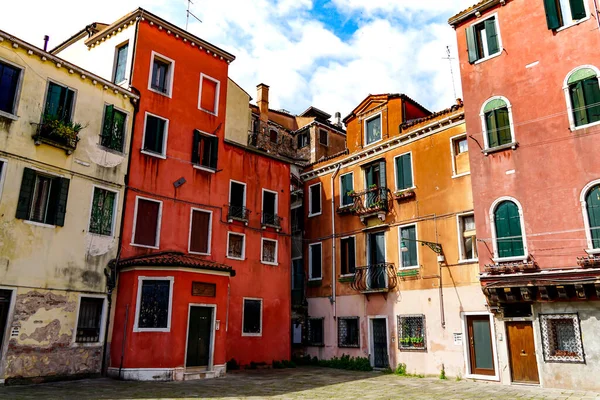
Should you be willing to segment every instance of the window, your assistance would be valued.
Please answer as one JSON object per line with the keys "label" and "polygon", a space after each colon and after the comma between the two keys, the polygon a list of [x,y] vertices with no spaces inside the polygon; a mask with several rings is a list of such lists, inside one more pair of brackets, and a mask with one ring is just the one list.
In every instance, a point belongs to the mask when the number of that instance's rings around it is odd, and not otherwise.
{"label": "window", "polygon": [[356,239],[353,235],[352,237],[342,238],[341,241],[341,275],[347,275],[354,274],[356,270],[356,249],[355,245]]}
{"label": "window", "polygon": [[576,70],[569,75],[566,84],[565,89],[569,110],[569,117],[572,129],[600,122],[600,90],[598,74],[596,68],[588,68],[584,67]]}
{"label": "window", "polygon": [[338,347],[360,348],[360,338],[359,317],[338,317]]}
{"label": "window", "polygon": [[319,142],[321,145],[328,146],[328,132],[327,130],[319,129]]}
{"label": "window", "polygon": [[458,215],[459,231],[459,249],[460,261],[468,261],[477,260],[476,234],[475,227],[474,214],[470,214],[466,215]]}
{"label": "window", "polygon": [[117,109],[112,105],[106,105],[105,107],[103,127],[101,138],[101,146],[120,152],[124,152],[124,141],[125,135],[127,114]]}
{"label": "window", "polygon": [[200,98],[198,107],[202,110],[214,115],[218,115],[218,106],[219,98],[220,82],[215,79],[201,73],[200,80]]}
{"label": "window", "polygon": [[143,143],[143,148],[142,153],[162,158],[166,158],[166,148],[168,132],[168,120],[152,114],[146,113],[145,125]]}
{"label": "window", "polygon": [[410,152],[406,154],[395,157],[395,166],[396,190],[403,190],[408,189],[413,187],[413,180],[412,161],[412,157]]}
{"label": "window", "polygon": [[499,30],[496,18],[497,17],[493,16],[483,21],[466,28],[466,33],[469,61],[470,63],[474,63],[480,60],[488,58],[501,53],[501,44],[499,34],[498,35]]}
{"label": "window", "polygon": [[451,139],[452,167],[453,177],[460,176],[467,174],[470,172],[469,158],[468,153],[468,148],[467,135],[456,137]]}
{"label": "window", "polygon": [[243,298],[243,327],[242,336],[262,336],[262,299],[253,299]]}
{"label": "window", "polygon": [[277,192],[267,190],[263,188],[262,193],[262,224],[267,225],[279,227],[280,223],[278,215]]}
{"label": "window", "polygon": [[307,341],[309,346],[324,346],[324,318],[308,318],[307,323]]}
{"label": "window", "polygon": [[191,209],[190,224],[189,252],[199,254],[206,255],[210,254],[211,250],[212,222],[212,212],[194,208]]}
{"label": "window", "polygon": [[71,121],[73,111],[75,94],[73,90],[59,84],[53,82],[49,82],[45,105],[44,116],[44,120],[58,120],[66,123]]}
{"label": "window", "polygon": [[158,278],[138,277],[138,289],[134,332],[143,331],[170,331],[171,310],[172,306],[173,281],[173,277]]}
{"label": "window", "polygon": [[6,160],[0,159],[0,198],[1,200],[4,182],[6,175],[8,165]]}
{"label": "window", "polygon": [[425,351],[426,349],[425,320],[425,315],[400,315],[397,317],[398,329],[398,346],[399,350],[418,350]]}
{"label": "window", "polygon": [[128,43],[126,43],[118,47],[117,46],[115,57],[115,68],[113,80],[114,83],[118,84],[126,80],[125,73],[126,75],[126,71],[128,52]]}
{"label": "window", "polygon": [[309,280],[322,280],[322,244],[320,243],[309,244]]}
{"label": "window", "polygon": [[228,219],[230,220],[235,219],[247,222],[249,210],[246,209],[246,184],[244,183],[231,180],[230,183],[229,204]]}
{"label": "window", "polygon": [[582,206],[584,214],[584,219],[586,227],[586,233],[589,253],[600,253],[600,181],[595,181],[588,185],[582,192]]}
{"label": "window", "polygon": [[270,142],[276,144],[278,141],[278,133],[277,131],[272,129],[271,131],[270,129]]}
{"label": "window", "polygon": [[514,142],[512,130],[512,122],[511,107],[507,100],[503,98],[498,97],[488,100],[484,105],[480,115],[482,119],[483,128],[485,133],[484,137],[486,148],[492,148],[511,144]]}
{"label": "window", "polygon": [[308,146],[310,142],[309,138],[310,138],[309,132],[307,131],[298,134],[297,139],[297,145],[298,149],[304,148],[304,147]]}
{"label": "window", "polygon": [[154,52],[152,52],[151,61],[151,73],[149,85],[149,89],[164,95],[171,97],[173,79],[174,61],[169,59]]}
{"label": "window", "polygon": [[317,183],[309,186],[309,217],[310,217],[322,214],[321,197],[321,183]]}
{"label": "window", "polygon": [[51,225],[60,226],[64,226],[67,202],[70,180],[63,178],[44,174],[28,168],[24,169],[17,208],[16,218]]}
{"label": "window", "polygon": [[101,334],[102,318],[104,302],[104,298],[88,297],[81,297],[80,301],[75,342],[80,343],[97,343],[101,341]]}
{"label": "window", "polygon": [[277,240],[273,240],[265,238],[262,238],[261,243],[262,244],[261,249],[261,262],[265,264],[274,265],[278,265],[277,256],[277,250],[278,244]]}
{"label": "window", "polygon": [[158,248],[160,241],[160,234],[162,207],[162,202],[146,198],[136,197],[135,220],[133,230],[133,240],[132,244],[144,247]]}
{"label": "window", "polygon": [[227,251],[227,257],[233,259],[244,260],[245,256],[245,236],[246,235],[232,232],[228,232]]}
{"label": "window", "polygon": [[114,232],[115,219],[116,215],[117,196],[116,192],[97,187],[94,187],[89,227],[89,232],[100,235],[113,236]]}
{"label": "window", "polygon": [[218,152],[218,137],[198,130],[194,130],[192,157],[192,162],[194,166],[202,169],[207,168],[212,171],[217,170]]}
{"label": "window", "polygon": [[540,314],[540,320],[544,358],[545,362],[560,362],[585,363],[585,359],[581,337],[580,327],[578,314]]}
{"label": "window", "polygon": [[525,254],[525,248],[522,233],[522,222],[520,208],[513,201],[505,200],[499,203],[494,209],[492,222],[495,226],[495,248],[498,259],[516,257],[524,258]]}
{"label": "window", "polygon": [[586,6],[584,0],[544,0],[544,3],[548,28],[554,30],[562,27],[566,27],[574,24],[588,16]]}
{"label": "window", "polygon": [[382,133],[381,114],[373,117],[365,121],[365,131],[366,139],[365,141],[367,145],[374,143],[382,139]]}
{"label": "window", "polygon": [[408,269],[419,268],[418,256],[417,241],[416,243],[417,238],[416,225],[408,225],[410,226],[399,227],[400,236],[401,262],[401,269]]}
{"label": "window", "polygon": [[0,112],[6,113],[12,115],[16,115],[17,109],[17,102],[19,87],[21,76],[23,70],[11,64],[9,64],[0,61]]}
{"label": "window", "polygon": [[348,173],[340,176],[340,185],[341,189],[340,198],[340,206],[344,207],[353,205],[354,201],[353,197],[351,195],[354,191],[353,173]]}

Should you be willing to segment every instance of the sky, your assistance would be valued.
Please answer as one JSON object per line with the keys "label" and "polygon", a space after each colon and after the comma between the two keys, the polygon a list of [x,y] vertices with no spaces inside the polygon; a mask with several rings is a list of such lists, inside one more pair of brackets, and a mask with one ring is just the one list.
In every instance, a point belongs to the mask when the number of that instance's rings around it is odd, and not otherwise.
{"label": "sky", "polygon": [[[255,99],[257,83],[270,85],[270,108],[300,113],[312,105],[333,115],[337,110],[345,117],[369,94],[390,93],[405,93],[432,111],[439,111],[452,105],[461,92],[455,32],[447,23],[448,18],[473,4],[477,0],[192,0],[190,11],[203,22],[190,18],[188,31],[235,55],[237,59],[230,65],[229,76]],[[92,22],[110,23],[138,7],[142,7],[181,27],[185,27],[187,0],[103,0],[100,7],[86,7],[87,0],[43,0],[7,1],[0,16],[0,29],[42,48],[44,34],[50,35],[50,49]],[[453,60],[446,60],[448,46]],[[454,74],[454,81],[451,74],[451,64]]]}

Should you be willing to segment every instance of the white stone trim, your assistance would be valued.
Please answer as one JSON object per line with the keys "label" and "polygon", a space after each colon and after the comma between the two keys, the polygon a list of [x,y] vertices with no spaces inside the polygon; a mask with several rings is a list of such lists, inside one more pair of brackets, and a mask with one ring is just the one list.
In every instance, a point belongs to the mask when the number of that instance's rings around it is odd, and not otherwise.
{"label": "white stone trim", "polygon": [[[375,113],[364,118],[363,123],[363,128],[364,134],[363,132],[364,147],[370,146],[382,141],[383,139],[383,118],[382,116],[383,110],[376,113]],[[367,143],[367,123],[372,120],[378,118],[379,116],[380,122],[380,130],[381,138],[371,143]]]}
{"label": "white stone trim", "polygon": [[[198,102],[198,109],[212,115],[218,116],[219,107],[220,91],[220,81],[205,74],[201,72],[200,77],[199,89]],[[202,86],[205,78],[206,79],[216,83],[215,101],[214,106],[214,112],[201,108],[202,96]]]}
{"label": "white stone trim", "polygon": [[[141,153],[151,156],[163,159],[166,159],[167,153],[167,145],[169,129],[169,119],[146,111],[144,117],[144,126],[141,150]],[[147,120],[148,116],[150,116],[161,119],[161,120],[165,121],[164,133],[162,151],[160,154],[148,151],[144,149],[145,145],[145,140],[147,124]]]}
{"label": "white stone trim", "polygon": [[[415,179],[414,174],[414,161],[413,154],[412,150],[409,151],[398,155],[393,158],[394,180],[394,187],[396,191],[396,192],[401,191],[415,189],[416,187]],[[397,167],[397,159],[408,154],[410,155],[411,167],[411,172],[412,186],[407,188],[398,188],[397,185],[397,178],[398,174]]]}
{"label": "white stone trim", "polygon": [[516,143],[516,139],[514,125],[512,109],[512,105],[508,99],[503,96],[493,96],[485,101],[482,105],[480,111],[480,116],[482,128],[483,137],[484,145],[484,152],[487,150],[492,150],[495,148],[490,148],[489,143],[487,126],[485,118],[485,114],[484,110],[486,105],[490,102],[494,100],[501,100],[506,103],[509,116],[509,122],[511,138],[511,143]]}
{"label": "white stone trim", "polygon": [[[466,369],[465,370],[465,378],[470,379],[496,381],[500,382],[500,376],[496,338],[495,319],[493,314],[488,312],[462,312],[460,313],[463,341],[463,350]],[[472,374],[470,370],[471,366],[470,360],[469,341],[467,318],[469,316],[488,316],[490,321],[490,334],[492,345],[493,358],[495,375],[484,375]]]}
{"label": "white stone trim", "polygon": [[4,63],[10,66],[20,70],[19,76],[15,93],[15,97],[13,100],[13,113],[3,112],[5,111],[0,111],[0,116],[2,116],[14,120],[18,120],[18,110],[22,89],[23,80],[24,80],[25,67],[10,61],[0,56],[0,62]]}
{"label": "white stone trim", "polygon": [[[160,239],[162,219],[163,202],[162,201],[146,197],[136,196],[134,212],[134,217],[133,224],[131,241],[130,245],[132,246],[148,248],[156,249],[160,249]],[[137,221],[138,203],[140,199],[154,202],[159,203],[158,219],[156,237],[154,246],[151,246],[140,244],[135,243],[135,236]]]}
{"label": "white stone trim", "polygon": [[[474,211],[467,212],[461,213],[456,214],[457,230],[457,236],[459,256],[458,261],[459,264],[474,263],[478,262],[478,257],[474,258],[468,259],[464,257],[465,253],[463,238],[463,234],[462,230],[463,226],[462,219],[463,217],[474,216]],[[478,256],[477,242],[475,241],[473,245]]]}
{"label": "white stone trim", "polygon": [[[263,327],[263,313],[264,309],[263,304],[263,298],[242,297],[242,311],[241,336],[246,337],[262,337]],[[244,328],[245,304],[246,300],[260,301],[261,308],[260,309],[260,333],[244,333]]]}
{"label": "white stone trim", "polygon": [[[231,231],[228,231],[227,238],[227,242],[226,257],[230,259],[237,260],[241,260],[241,261],[245,260],[246,235],[244,233],[240,233]],[[233,235],[242,236],[243,238],[242,254],[241,258],[229,256],[229,249],[230,237],[233,233]]]}
{"label": "white stone trim", "polygon": [[[452,178],[456,178],[468,175],[470,175],[470,170],[459,174],[457,173],[456,158],[457,155],[455,151],[455,145],[454,147],[455,142],[460,141],[458,140],[466,139],[468,145],[468,137],[466,132],[461,134],[450,137],[451,160],[452,170]],[[469,150],[466,151],[469,152]]]}
{"label": "white stone trim", "polygon": [[[502,40],[498,14],[497,12],[496,12],[489,15],[482,19],[476,19],[469,27],[471,28],[482,23],[491,18],[495,18],[496,31],[498,39],[498,45],[499,49],[498,52],[490,55],[489,54],[477,60],[473,64],[475,65],[486,61],[493,58],[500,56],[504,50]],[[484,47],[488,47],[487,46],[487,40],[486,43]],[[488,49],[486,48],[485,50],[487,53]]]}
{"label": "white stone trim", "polygon": [[[188,246],[188,251],[190,254],[205,255],[211,255],[212,233],[213,212],[210,210],[192,207],[190,210],[190,221],[189,225]],[[205,253],[191,251],[191,244],[193,220],[193,215],[194,211],[202,212],[210,214],[208,228],[208,235],[207,252]]]}
{"label": "white stone trim", "polygon": [[373,319],[385,319],[386,325],[386,351],[388,358],[388,365],[391,365],[390,360],[391,355],[389,349],[390,351],[390,333],[388,315],[367,315],[368,327],[368,341],[369,359],[372,366],[374,366],[374,347],[373,324]]}
{"label": "white stone trim", "polygon": [[[115,190],[110,189],[104,186],[93,184],[92,187],[92,192],[90,202],[90,209],[88,219],[88,233],[94,235],[105,237],[110,237],[114,238],[117,225],[117,217],[119,201],[119,192]],[[115,194],[115,200],[113,205],[112,216],[111,231],[111,235],[107,236],[91,232],[90,230],[91,224],[91,220],[93,208],[93,204],[95,189],[104,190]]]}
{"label": "white stone trim", "polygon": [[[403,264],[402,259],[401,243],[403,240],[401,234],[403,228],[415,227],[415,239],[419,241],[418,230],[417,222],[414,223],[399,225],[397,230],[398,234],[398,238],[399,260],[398,265],[399,265],[398,269],[403,271],[407,270],[420,269],[420,258],[418,242],[415,242],[416,251],[417,255],[417,265],[413,266],[408,266],[406,268]],[[409,241],[411,240],[406,240]]]}
{"label": "white stone trim", "polygon": [[[522,206],[519,201],[512,197],[508,196],[504,196],[495,200],[492,204],[489,211],[490,225],[492,235],[492,239],[494,255],[493,261],[497,263],[500,262],[523,261],[527,260],[529,256],[526,235],[523,211]],[[520,256],[500,258],[498,254],[497,236],[496,232],[495,217],[495,212],[498,205],[505,201],[509,201],[514,203],[518,208],[520,218],[521,232],[523,243],[524,255]]]}
{"label": "white stone trim", "polygon": [[[174,79],[175,61],[172,59],[154,51],[151,51],[150,63],[150,67],[148,75],[148,90],[166,97],[172,98],[173,84]],[[167,85],[168,87],[166,93],[161,92],[152,88],[153,68],[154,60],[157,58],[164,62],[169,63],[169,76],[165,79],[168,79]]]}
{"label": "white stone trim", "polygon": [[[137,288],[136,305],[134,321],[133,332],[170,332],[171,328],[172,309],[173,297],[174,276],[163,276],[159,277],[155,276],[138,276]],[[154,280],[166,280],[170,281],[169,300],[168,308],[167,327],[163,328],[141,328],[138,326],[139,322],[139,316],[140,310],[142,289],[143,281],[147,280],[149,281]]]}
{"label": "white stone trim", "polygon": [[[263,264],[275,266],[279,265],[278,262],[278,241],[279,240],[262,237],[261,240],[261,263]],[[265,261],[263,257],[264,255],[264,242],[266,241],[275,242],[275,258],[274,262]]]}
{"label": "white stone trim", "polygon": [[198,307],[211,308],[212,314],[211,328],[210,332],[209,355],[207,371],[212,371],[214,363],[214,355],[216,330],[217,330],[216,324],[217,304],[192,303],[188,303],[188,310],[186,328],[186,343],[184,357],[184,365],[187,369],[187,358],[189,339],[189,325],[191,314],[191,307]]}
{"label": "white stone trim", "polygon": [[[107,295],[79,293],[78,297],[78,301],[76,311],[76,317],[74,329],[72,337],[71,347],[98,347],[104,345],[104,338],[107,324],[106,324],[108,316],[107,313]],[[102,310],[100,321],[99,342],[87,342],[83,343],[76,342],[77,331],[78,327],[79,319],[80,308],[82,297],[95,298],[99,298],[103,299]]]}
{"label": "white stone trim", "polygon": [[[316,183],[308,186],[308,200],[309,204],[308,217],[313,217],[321,215],[323,211],[322,198],[322,185],[320,181]],[[311,188],[317,186],[319,186],[319,197],[320,211],[317,213],[312,213],[313,204],[312,203]]]}
{"label": "white stone trim", "polygon": [[573,114],[573,108],[569,92],[569,88],[568,81],[571,76],[576,72],[582,69],[591,69],[596,72],[596,76],[600,83],[600,69],[593,65],[581,65],[571,70],[566,76],[563,82],[563,89],[567,106],[567,113],[569,121],[570,130],[574,131],[591,127],[596,125],[600,125],[600,121],[593,123],[585,124],[587,125],[576,126]]}
{"label": "white stone trim", "polygon": [[598,179],[588,183],[581,192],[580,197],[580,202],[582,210],[584,224],[586,237],[586,241],[587,247],[586,252],[589,254],[600,254],[600,249],[594,249],[593,244],[591,233],[591,229],[589,217],[587,210],[587,205],[586,198],[590,190],[594,187],[600,184],[600,179]]}
{"label": "white stone trim", "polygon": [[[315,281],[322,280],[323,278],[323,248],[322,243],[320,240],[319,242],[311,243],[308,246],[308,255],[309,281]],[[320,254],[321,264],[320,266],[321,276],[317,277],[313,277],[312,274],[312,257],[313,247],[317,247],[315,246],[319,246],[320,250]]]}

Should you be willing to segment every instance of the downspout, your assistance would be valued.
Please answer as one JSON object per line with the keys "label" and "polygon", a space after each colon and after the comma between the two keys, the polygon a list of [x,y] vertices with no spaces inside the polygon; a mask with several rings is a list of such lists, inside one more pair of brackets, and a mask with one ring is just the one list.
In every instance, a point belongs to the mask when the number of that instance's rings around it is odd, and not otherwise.
{"label": "downspout", "polygon": [[598,25],[599,31],[600,33],[600,11],[599,9],[597,0],[594,0],[594,4],[596,13],[596,20]]}
{"label": "downspout", "polygon": [[336,312],[336,249],[335,212],[335,178],[339,172],[341,167],[341,163],[339,163],[336,168],[335,172],[332,174],[331,181],[332,196],[331,197],[331,212],[332,234],[332,294],[331,299],[333,310],[333,317],[334,323],[337,317]]}
{"label": "downspout", "polygon": [[[442,263],[445,262],[441,259],[444,257],[442,252],[435,257],[437,257],[439,280],[439,290],[440,312],[440,320],[442,329],[446,328],[445,316],[444,301],[443,289],[442,272]],[[436,243],[439,243],[437,224],[437,216],[438,215],[434,214],[434,222]]]}

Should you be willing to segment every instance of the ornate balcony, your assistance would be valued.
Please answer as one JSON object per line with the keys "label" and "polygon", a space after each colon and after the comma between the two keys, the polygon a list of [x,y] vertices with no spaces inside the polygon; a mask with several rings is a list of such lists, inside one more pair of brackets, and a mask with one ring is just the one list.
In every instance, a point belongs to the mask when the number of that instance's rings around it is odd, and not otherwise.
{"label": "ornate balcony", "polygon": [[48,116],[44,116],[42,123],[38,124],[38,127],[33,137],[36,146],[44,143],[62,149],[69,155],[76,149],[79,138],[78,134],[83,128],[80,124],[74,123],[69,121],[65,122],[59,119]]}
{"label": "ornate balcony", "polygon": [[282,218],[275,214],[263,213],[261,215],[261,224],[263,228],[270,227],[276,228],[278,230],[282,229],[281,228],[281,222]]}
{"label": "ornate balcony", "polygon": [[249,215],[251,211],[245,207],[232,204],[230,204],[225,206],[228,207],[227,218],[228,222],[230,223],[236,220],[244,222],[247,226],[248,223]]}
{"label": "ornate balcony", "polygon": [[383,263],[372,265],[357,267],[355,272],[354,279],[351,284],[352,289],[366,294],[371,293],[385,293],[394,290],[397,286],[397,276],[396,269],[393,263]]}
{"label": "ornate balcony", "polygon": [[388,188],[382,187],[373,187],[363,191],[350,194],[354,202],[350,209],[360,217],[363,224],[367,217],[375,215],[381,220],[384,221],[385,217],[389,210],[389,202],[392,196]]}

